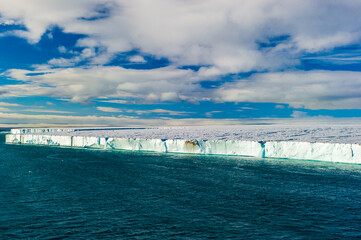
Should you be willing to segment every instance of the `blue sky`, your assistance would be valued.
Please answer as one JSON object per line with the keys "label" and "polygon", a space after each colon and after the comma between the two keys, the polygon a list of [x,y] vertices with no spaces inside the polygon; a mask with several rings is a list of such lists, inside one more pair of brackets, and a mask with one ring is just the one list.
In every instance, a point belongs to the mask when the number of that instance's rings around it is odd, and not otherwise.
{"label": "blue sky", "polygon": [[216,0],[182,1],[110,0],[48,1],[44,0],[11,2],[0,0],[0,126],[91,125],[127,126],[134,125],[272,124],[315,123],[359,123],[361,115],[361,2],[357,0],[342,1],[303,0],[285,1],[274,0],[244,1],[229,0],[225,2]]}

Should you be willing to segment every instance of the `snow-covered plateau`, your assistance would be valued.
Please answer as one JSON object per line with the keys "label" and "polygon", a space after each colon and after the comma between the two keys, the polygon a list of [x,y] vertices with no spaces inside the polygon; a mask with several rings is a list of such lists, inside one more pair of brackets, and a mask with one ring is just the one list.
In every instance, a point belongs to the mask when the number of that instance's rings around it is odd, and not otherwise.
{"label": "snow-covered plateau", "polygon": [[13,143],[47,145],[109,149],[117,149],[146,151],[181,153],[236,155],[269,158],[280,158],[314,160],[361,164],[361,126],[283,126],[262,125],[258,126],[198,126],[176,127],[130,128],[57,128],[12,129],[10,134],[6,135],[6,143]]}

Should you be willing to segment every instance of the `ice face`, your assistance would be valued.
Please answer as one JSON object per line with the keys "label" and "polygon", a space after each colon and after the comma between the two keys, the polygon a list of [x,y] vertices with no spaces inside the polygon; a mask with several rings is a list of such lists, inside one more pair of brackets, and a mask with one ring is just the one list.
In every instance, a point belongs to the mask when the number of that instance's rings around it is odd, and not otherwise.
{"label": "ice face", "polygon": [[[271,158],[278,158],[299,159],[351,163],[356,163],[361,164],[361,145],[357,144],[335,143],[318,143],[291,141],[254,141],[232,140],[197,140],[175,139],[157,139],[135,138],[113,138],[90,136],[74,136],[69,134],[70,129],[55,130],[53,131],[48,129],[42,130],[37,129],[33,131],[29,130],[15,131],[6,136],[6,142],[11,143],[51,145],[74,147],[132,150],[139,151],[147,151],[177,153],[212,154],[232,155],[249,156]],[[67,134],[60,135],[62,132]]]}
{"label": "ice face", "polygon": [[14,139],[14,143],[17,140],[18,143],[27,144],[48,145],[65,146],[72,146],[72,137],[70,136],[62,136],[42,135],[15,135],[17,139]]}
{"label": "ice face", "polygon": [[76,130],[73,128],[44,128],[46,129],[40,128],[31,128],[29,129],[11,129],[11,134],[29,134],[42,133],[46,133],[63,132],[68,132]]}
{"label": "ice face", "polygon": [[203,141],[175,139],[161,140],[163,139],[143,139],[121,138],[104,138],[100,137],[78,136],[45,135],[26,134],[10,134],[6,136],[6,143],[36,144],[41,145],[53,145],[78,147],[101,148],[130,150],[145,151],[180,153],[212,154],[235,155],[241,155],[263,157],[263,148],[261,144],[257,142],[247,141],[223,141],[219,140]]}
{"label": "ice face", "polygon": [[[265,145],[265,157],[276,158],[303,159],[316,160],[326,161],[354,163],[360,160],[356,160],[357,156],[354,156],[354,148],[353,144],[321,143],[295,142],[266,142]],[[355,151],[359,152],[359,149],[355,147]]]}

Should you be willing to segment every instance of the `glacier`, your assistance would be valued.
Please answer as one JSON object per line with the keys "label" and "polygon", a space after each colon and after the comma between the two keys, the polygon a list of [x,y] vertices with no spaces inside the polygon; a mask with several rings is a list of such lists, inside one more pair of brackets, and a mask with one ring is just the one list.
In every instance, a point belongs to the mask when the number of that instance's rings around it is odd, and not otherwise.
{"label": "glacier", "polygon": [[[361,164],[361,145],[357,143],[360,137],[358,133],[361,129],[357,127],[347,129],[340,127],[326,129],[322,128],[305,129],[298,127],[279,128],[233,127],[229,128],[216,126],[204,128],[200,127],[180,127],[129,129],[112,128],[108,129],[102,128],[94,128],[82,129],[76,128],[12,129],[10,134],[6,135],[6,143],[46,145],[85,148],[110,149],[172,153],[213,154],[247,156],[263,158],[280,158],[348,163]],[[160,138],[157,134],[163,131],[164,138]],[[319,135],[320,143],[312,138]],[[258,131],[257,135],[251,135],[251,131]],[[338,142],[335,137],[338,133],[339,137]],[[237,131],[241,129],[241,137]],[[208,139],[204,136],[214,136]],[[310,139],[314,141],[299,141]],[[197,133],[193,129],[200,129]],[[349,133],[346,137],[345,132]]]}
{"label": "glacier", "polygon": [[12,143],[59,146],[88,148],[111,149],[145,151],[179,153],[213,154],[232,155],[239,155],[248,156],[263,157],[263,148],[261,144],[257,142],[247,141],[223,141],[215,140],[205,141],[174,139],[143,139],[121,138],[110,138],[86,136],[72,136],[50,135],[22,134],[8,134],[6,137],[6,143]]}

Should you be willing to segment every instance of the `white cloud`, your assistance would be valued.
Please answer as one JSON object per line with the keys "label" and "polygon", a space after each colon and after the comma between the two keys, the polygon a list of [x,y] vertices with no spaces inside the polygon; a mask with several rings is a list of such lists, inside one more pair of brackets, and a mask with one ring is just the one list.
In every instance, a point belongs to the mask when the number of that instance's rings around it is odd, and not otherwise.
{"label": "white cloud", "polygon": [[122,104],[126,104],[129,102],[125,100],[101,100],[103,101],[98,101],[100,102],[111,103]]}
{"label": "white cloud", "polygon": [[334,118],[326,116],[321,116],[289,119],[271,118],[241,119],[218,119],[196,118],[184,118],[180,119],[162,118],[149,119],[131,118],[122,116],[116,117],[95,116],[43,115],[36,115],[13,113],[4,113],[0,112],[0,127],[7,127],[14,126],[29,127],[34,126],[38,127],[51,126],[115,126],[119,127],[124,126],[130,127],[131,126],[152,126],[189,125],[193,126],[198,125],[232,125],[247,124],[245,125],[254,124],[288,124],[301,125],[310,124],[308,125],[317,124],[339,124],[343,125],[348,124],[360,124],[360,118]]}
{"label": "white cloud", "polygon": [[131,62],[138,63],[146,63],[146,60],[144,59],[145,58],[139,55],[137,55],[129,57],[129,61]]}
{"label": "white cloud", "polygon": [[48,61],[48,64],[52,66],[61,67],[69,67],[73,66],[82,60],[77,56],[69,59],[67,58],[55,58]]}
{"label": "white cloud", "polygon": [[[299,63],[298,59],[306,53],[316,53],[359,42],[361,35],[361,0],[336,0],[332,1],[316,0],[268,0],[248,1],[230,0],[226,1],[212,0],[187,1],[179,0],[131,0],[79,0],[75,1],[65,0],[20,0],[14,1],[0,0],[0,9],[1,19],[26,26],[27,30],[15,30],[10,33],[27,39],[31,43],[36,43],[47,30],[55,25],[61,27],[65,33],[79,33],[88,36],[77,42],[77,46],[85,48],[81,53],[72,53],[73,57],[68,59],[62,58],[53,59],[44,65],[39,65],[35,71],[16,69],[11,70],[6,74],[16,80],[23,81],[24,84],[0,86],[0,91],[3,96],[12,97],[42,95],[67,99],[73,102],[83,102],[95,98],[106,98],[137,99],[147,102],[184,100],[190,102],[196,102],[205,99],[222,102],[226,101],[247,102],[272,102],[289,104],[294,107],[338,109],[345,108],[360,108],[360,74],[356,72],[311,71],[279,72],[285,69],[290,69]],[[170,67],[148,70],[136,70],[104,66],[116,53],[134,50],[159,58],[165,58],[171,61]],[[269,70],[275,73],[256,74],[252,77],[223,85],[219,90],[203,90],[198,83],[202,80],[216,81],[226,74],[253,71]],[[197,65],[204,66],[197,72],[177,68],[186,65]],[[85,67],[72,67],[84,60],[91,62]],[[137,55],[129,60],[135,62],[143,62],[144,58]],[[108,8],[109,15],[97,12],[101,7]],[[49,72],[48,74],[28,76],[27,73]],[[95,48],[104,49],[100,53],[96,53]],[[60,52],[65,53],[67,48],[59,48]]]}
{"label": "white cloud", "polygon": [[351,49],[340,52],[340,51],[326,53],[319,56],[310,56],[304,57],[302,58],[306,60],[310,60],[313,62],[330,64],[339,65],[352,64],[356,64],[360,63],[361,59],[361,50],[357,49]]}
{"label": "white cloud", "polygon": [[125,118],[110,117],[98,116],[72,116],[66,115],[68,116],[60,115],[33,115],[29,114],[9,113],[0,113],[0,123],[4,123],[9,124],[13,123],[22,124],[42,124],[44,125],[49,124],[80,125],[125,125],[130,124],[137,125],[137,123],[130,123],[135,119],[130,120]]}
{"label": "white cloud", "polygon": [[60,46],[59,48],[58,46],[58,51],[61,53],[66,53],[67,51],[66,47],[62,46]]}
{"label": "white cloud", "polygon": [[175,125],[212,125],[235,124],[239,124],[243,122],[247,123],[248,121],[242,121],[238,119],[195,119],[191,118],[187,119],[179,119],[161,118],[149,119],[133,118],[121,116],[117,117],[93,116],[74,116],[52,115],[34,115],[14,113],[4,113],[0,112],[0,125],[5,127],[17,124],[25,124],[30,126],[33,125],[39,126],[58,125],[69,125],[74,126],[81,125],[85,125],[122,126],[152,126]]}
{"label": "white cloud", "polygon": [[63,111],[54,110],[40,109],[26,109],[21,111],[31,112],[44,113],[57,113],[66,114],[71,113],[73,112]]}
{"label": "white cloud", "polygon": [[349,71],[296,71],[294,72],[266,73],[256,74],[247,79],[243,79],[230,83],[225,84],[214,92],[214,99],[219,102],[267,102],[288,104],[293,107],[298,108],[304,107],[310,109],[361,109],[361,94],[361,73]]}
{"label": "white cloud", "polygon": [[[212,0],[189,1],[171,0],[166,1],[160,0],[149,1],[145,0],[82,0],[74,1],[55,0],[51,1],[43,0],[30,1],[24,0],[12,1],[0,0],[0,14],[7,19],[13,19],[21,22],[27,27],[28,31],[19,30],[13,33],[26,38],[31,42],[37,42],[45,31],[56,24],[63,28],[65,32],[81,33],[90,36],[78,42],[78,46],[95,47],[105,47],[110,54],[136,49],[155,56],[168,58],[176,65],[209,65],[203,70],[205,74],[217,73],[217,74],[234,73],[244,71],[281,68],[298,62],[293,59],[303,52],[314,52],[354,43],[360,40],[361,4],[360,0],[351,0],[347,1],[339,0],[332,1],[314,0],[269,0],[247,1],[230,0],[226,1]],[[265,49],[259,48],[258,42],[269,43],[271,38],[281,36],[289,36],[288,41],[280,42],[276,47]],[[108,8],[109,16],[99,16],[99,10],[102,6]],[[98,17],[102,19],[91,21],[84,20]]]}
{"label": "white cloud", "polygon": [[[151,103],[159,101],[181,101],[195,102],[207,99],[216,102],[265,102],[287,104],[295,108],[322,109],[360,109],[361,95],[361,73],[352,71],[295,71],[254,74],[248,78],[226,83],[215,89],[202,89],[199,82],[205,80],[197,72],[170,67],[148,70],[140,70],[126,69],[119,67],[100,67],[80,68],[54,69],[45,70],[48,74],[28,75],[30,73],[40,73],[45,71],[27,71],[14,69],[7,72],[7,76],[25,83],[23,84],[0,86],[0,91],[4,97],[16,97],[37,95],[41,96],[45,95],[60,98],[73,102],[83,102],[92,99],[99,99],[103,102],[115,103],[134,103],[138,102]],[[125,100],[105,100],[108,98],[133,99],[129,102]],[[246,106],[241,109],[251,109]]]}
{"label": "white cloud", "polygon": [[223,113],[223,111],[209,111],[211,112],[207,112],[204,114],[208,117],[213,117],[214,114],[219,113]]}
{"label": "white cloud", "polygon": [[0,107],[0,111],[10,111],[10,109],[2,107]]}
{"label": "white cloud", "polygon": [[133,112],[139,115],[146,114],[154,113],[165,114],[172,116],[175,116],[188,115],[194,112],[179,111],[175,111],[163,109],[154,109],[152,110],[127,110],[127,112],[131,113]]}
{"label": "white cloud", "polygon": [[107,107],[97,107],[97,110],[105,112],[121,112],[123,111],[117,108]]}
{"label": "white cloud", "polygon": [[17,25],[21,23],[13,19],[9,19],[2,17],[0,17],[0,25],[6,26],[7,25]]}
{"label": "white cloud", "polygon": [[296,118],[305,118],[310,116],[305,112],[301,111],[293,111],[293,114],[292,112],[291,117]]}
{"label": "white cloud", "polygon": [[[197,83],[199,79],[194,71],[188,70],[177,69],[173,67],[168,67],[150,70],[136,70],[119,67],[94,66],[89,68],[43,69],[40,71],[31,71],[15,69],[9,70],[6,75],[16,80],[23,81],[24,84],[0,86],[0,91],[4,92],[3,96],[16,96],[45,95],[55,97],[67,98],[72,102],[83,102],[93,98],[110,98],[128,98],[130,97],[152,102],[157,101],[176,101],[180,99],[188,99],[192,98],[193,91],[197,91],[199,87]],[[31,75],[27,74],[34,73]]]}
{"label": "white cloud", "polygon": [[1,102],[0,101],[0,106],[12,107],[16,106],[15,107],[21,106],[23,105],[13,103]]}
{"label": "white cloud", "polygon": [[[87,48],[83,49],[79,54],[79,52],[71,51],[67,51],[65,47],[62,46],[58,48],[59,52],[65,53],[69,53],[73,55],[73,57],[69,58],[62,58],[64,57],[59,58],[55,58],[48,61],[48,64],[53,67],[69,67],[74,66],[79,63],[83,61],[88,60],[93,57],[95,56],[95,50],[91,48]],[[45,64],[43,67],[47,67]]]}

